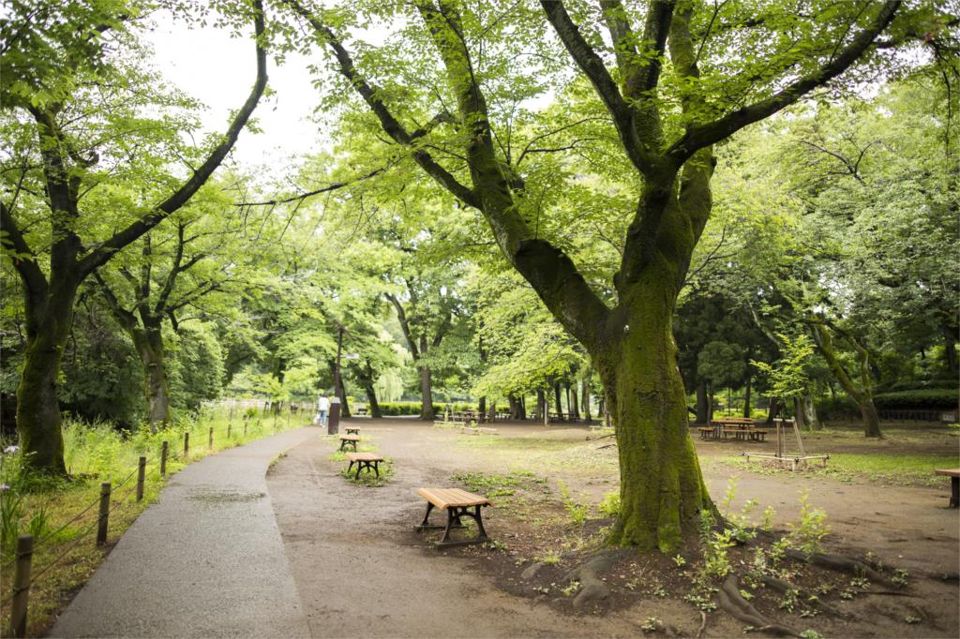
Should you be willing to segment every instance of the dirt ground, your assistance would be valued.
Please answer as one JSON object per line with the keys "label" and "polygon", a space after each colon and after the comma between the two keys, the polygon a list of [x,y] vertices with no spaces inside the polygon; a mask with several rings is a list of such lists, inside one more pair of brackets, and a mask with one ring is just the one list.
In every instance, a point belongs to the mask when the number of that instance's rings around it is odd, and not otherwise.
{"label": "dirt ground", "polygon": [[[391,462],[388,480],[376,487],[359,485],[340,476],[346,462],[331,459],[338,441],[321,435],[290,451],[270,469],[268,487],[312,636],[430,637],[456,635],[475,637],[691,636],[716,637],[741,636],[748,625],[690,596],[690,574],[671,557],[615,552],[599,574],[611,594],[599,602],[577,607],[578,576],[570,574],[598,551],[605,521],[595,508],[605,494],[617,489],[616,447],[586,427],[495,424],[496,434],[471,435],[406,419],[356,420],[364,440],[362,447],[380,452]],[[753,603],[761,613],[799,631],[811,629],[823,636],[954,637],[959,635],[957,571],[960,566],[960,520],[956,509],[947,509],[949,482],[938,487],[879,485],[865,481],[841,481],[813,473],[757,471],[729,464],[729,458],[743,450],[744,444],[696,441],[713,499],[721,501],[732,476],[737,488],[728,509],[738,511],[749,498],[774,508],[773,527],[786,532],[799,516],[801,493],[806,492],[811,505],[826,511],[831,534],[826,538],[827,550],[870,560],[909,572],[907,589],[870,588],[847,576],[826,571],[797,575],[806,592],[831,593],[831,615],[820,614],[812,603],[793,604],[760,588]],[[432,544],[439,532],[413,530],[423,517],[424,503],[414,492],[420,486],[461,486],[491,495],[496,506],[485,510],[484,524],[495,543],[438,550]],[[915,442],[916,452],[956,453],[956,440],[929,438]],[[813,447],[864,449],[860,441],[839,439],[813,442]],[[734,568],[752,561],[745,548],[729,552]],[[570,504],[587,505],[588,520],[578,524]],[[773,449],[769,443],[750,445],[751,450]],[[696,549],[685,549],[680,555],[697,556]]]}

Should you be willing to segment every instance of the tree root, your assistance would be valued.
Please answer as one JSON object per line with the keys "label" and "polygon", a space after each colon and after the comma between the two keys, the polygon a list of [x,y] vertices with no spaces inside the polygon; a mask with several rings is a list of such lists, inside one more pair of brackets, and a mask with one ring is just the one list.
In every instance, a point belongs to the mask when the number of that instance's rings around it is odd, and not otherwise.
{"label": "tree root", "polygon": [[702,610],[700,611],[701,619],[701,623],[699,627],[695,636],[695,639],[700,639],[704,630],[706,626],[707,621],[707,617],[706,613]]}
{"label": "tree root", "polygon": [[597,555],[567,574],[566,581],[578,580],[581,585],[581,589],[573,601],[574,608],[580,609],[587,605],[607,598],[611,590],[599,576],[600,572],[607,570],[614,564],[620,554],[616,552],[605,552]]}
{"label": "tree root", "polygon": [[[791,584],[778,578],[768,575],[764,575],[761,580],[765,585],[783,594],[791,590],[795,590],[801,596],[806,596],[800,589],[795,587]],[[807,601],[820,610],[835,617],[850,619],[853,615],[843,612],[824,602],[818,598],[811,601],[809,597],[805,597]]]}
{"label": "tree root", "polygon": [[897,585],[887,577],[862,561],[839,555],[819,553],[808,554],[795,549],[787,549],[786,555],[792,559],[811,563],[815,565],[835,571],[863,577],[875,582],[880,582],[893,588]]}
{"label": "tree root", "polygon": [[751,626],[756,629],[773,634],[783,636],[802,637],[798,632],[786,626],[773,622],[764,616],[751,604],[743,598],[739,591],[739,583],[735,574],[730,574],[724,581],[718,593],[718,606],[736,619]]}

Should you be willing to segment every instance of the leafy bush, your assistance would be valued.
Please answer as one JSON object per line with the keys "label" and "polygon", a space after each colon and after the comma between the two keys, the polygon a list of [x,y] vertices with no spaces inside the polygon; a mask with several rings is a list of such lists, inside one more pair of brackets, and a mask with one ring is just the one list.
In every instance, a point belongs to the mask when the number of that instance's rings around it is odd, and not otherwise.
{"label": "leafy bush", "polygon": [[[388,416],[419,415],[421,410],[422,402],[410,401],[401,401],[399,402],[383,402],[379,404],[383,415]],[[442,417],[447,408],[452,411],[457,411],[476,410],[476,404],[459,402],[448,403],[442,402],[434,402],[433,407],[435,416]]]}
{"label": "leafy bush", "polygon": [[876,394],[873,401],[878,409],[943,409],[948,410],[957,408],[959,399],[957,388],[929,388],[925,389],[906,390]]}

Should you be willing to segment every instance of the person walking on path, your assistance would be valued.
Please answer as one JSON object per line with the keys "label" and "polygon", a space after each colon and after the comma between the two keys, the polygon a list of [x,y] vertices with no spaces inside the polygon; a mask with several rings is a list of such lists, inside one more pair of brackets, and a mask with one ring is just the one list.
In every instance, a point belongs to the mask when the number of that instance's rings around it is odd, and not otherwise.
{"label": "person walking on path", "polygon": [[318,396],[317,405],[318,412],[317,415],[317,423],[322,426],[327,426],[329,412],[330,402],[326,395],[322,394]]}

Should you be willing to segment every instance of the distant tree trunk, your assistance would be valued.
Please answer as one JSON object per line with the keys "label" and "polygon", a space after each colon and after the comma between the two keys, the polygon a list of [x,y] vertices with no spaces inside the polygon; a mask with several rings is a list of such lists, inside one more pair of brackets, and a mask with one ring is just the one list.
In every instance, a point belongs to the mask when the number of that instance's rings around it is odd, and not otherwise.
{"label": "distant tree trunk", "polygon": [[580,413],[576,389],[574,386],[572,393],[571,390],[571,385],[568,383],[566,388],[568,400],[568,407],[570,414],[571,421],[580,421]]}
{"label": "distant tree trunk", "polygon": [[562,405],[560,383],[555,381],[554,385],[554,389],[555,411],[557,415],[558,420],[562,418],[563,409]]}
{"label": "distant tree trunk", "polygon": [[587,375],[581,382],[581,386],[582,404],[585,423],[589,424],[592,422],[591,411],[590,385],[589,380],[590,371],[588,371]]}
{"label": "distant tree trunk", "polygon": [[769,407],[766,422],[767,425],[773,424],[773,420],[777,417],[777,415],[780,410],[780,403],[778,397],[769,397]]}
{"label": "distant tree trunk", "polygon": [[328,363],[330,368],[331,374],[334,380],[334,392],[335,396],[339,397],[341,405],[340,410],[340,418],[347,419],[351,417],[349,406],[346,395],[342,372],[338,376],[337,372],[336,359],[330,359]]}
{"label": "distant tree trunk", "polygon": [[520,416],[521,412],[521,404],[518,398],[514,395],[508,395],[507,399],[508,403],[508,408],[511,421],[512,420],[518,420],[522,418]]}
{"label": "distant tree trunk", "polygon": [[851,399],[855,402],[860,410],[866,437],[882,437],[879,415],[873,402],[870,357],[866,347],[850,334],[840,331],[841,335],[853,346],[857,354],[860,383],[855,383],[853,378],[844,367],[836,353],[831,332],[835,329],[818,319],[810,319],[808,323],[821,353],[835,377]]}
{"label": "distant tree trunk", "polygon": [[707,393],[707,384],[705,380],[700,380],[696,389],[696,421],[700,424],[708,424],[710,420],[709,407],[709,403]]}
{"label": "distant tree trunk", "polygon": [[752,402],[751,392],[752,388],[752,375],[748,374],[747,377],[745,387],[745,394],[743,416],[745,418],[750,418],[752,410],[751,402]]}
{"label": "distant tree trunk", "polygon": [[958,362],[956,345],[958,336],[956,328],[944,325],[941,328],[944,339],[946,364],[949,371],[955,378],[958,372]]}
{"label": "distant tree trunk", "polygon": [[819,420],[811,393],[804,393],[804,395],[795,399],[795,411],[798,427],[804,428],[811,431],[822,430],[822,425]]}
{"label": "distant tree trunk", "polygon": [[534,417],[535,421],[544,421],[544,414],[546,403],[544,392],[542,389],[537,389],[536,394],[536,407]]}
{"label": "distant tree trunk", "polygon": [[422,401],[422,405],[419,419],[431,421],[434,419],[434,412],[432,400],[432,374],[430,368],[426,366],[419,367],[420,379],[420,385]]}
{"label": "distant tree trunk", "polygon": [[710,382],[706,382],[707,406],[707,423],[713,422],[714,416],[714,411],[715,407],[714,400],[714,393],[712,385]]}
{"label": "distant tree trunk", "polygon": [[486,396],[480,396],[478,403],[478,421],[483,422],[486,420],[487,406]]}
{"label": "distant tree trunk", "polygon": [[371,418],[379,419],[383,417],[376,394],[374,386],[372,382],[365,381],[362,383],[368,401],[369,411]]}

